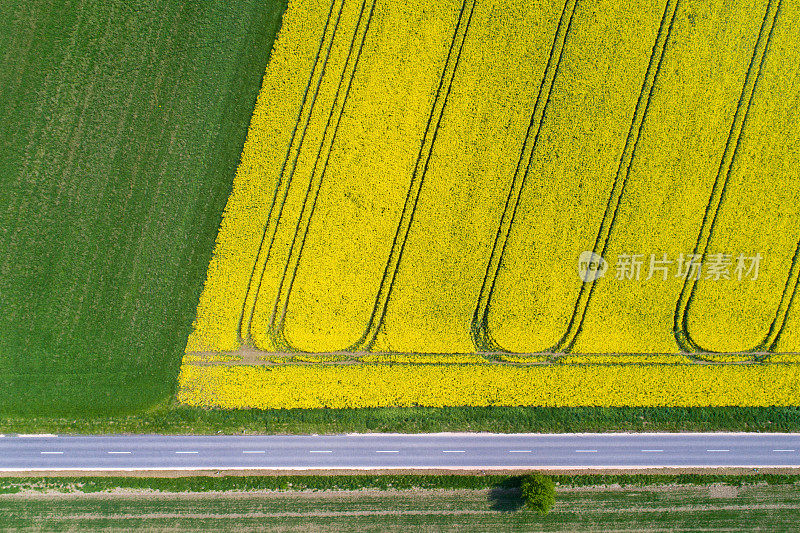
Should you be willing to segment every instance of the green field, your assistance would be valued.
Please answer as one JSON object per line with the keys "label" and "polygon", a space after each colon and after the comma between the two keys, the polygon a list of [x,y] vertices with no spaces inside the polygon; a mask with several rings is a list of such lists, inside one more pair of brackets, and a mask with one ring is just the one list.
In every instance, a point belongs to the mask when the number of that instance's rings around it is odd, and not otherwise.
{"label": "green field", "polygon": [[223,208],[230,189],[256,97],[286,0],[178,1],[35,1],[3,0],[0,7],[0,197],[0,413],[54,414],[125,413],[174,395],[179,362],[188,336]]}
{"label": "green field", "polygon": [[561,487],[557,492],[556,504],[549,515],[540,517],[523,508],[515,490],[493,489],[489,490],[313,493],[263,493],[214,496],[169,494],[154,498],[141,495],[42,496],[38,495],[0,496],[0,527],[45,529],[51,531],[97,529],[173,529],[203,531],[235,530],[245,531],[547,531],[680,530],[684,531],[743,530],[795,531],[800,506],[795,485],[751,486],[712,485],[708,486],[657,485],[641,487]]}

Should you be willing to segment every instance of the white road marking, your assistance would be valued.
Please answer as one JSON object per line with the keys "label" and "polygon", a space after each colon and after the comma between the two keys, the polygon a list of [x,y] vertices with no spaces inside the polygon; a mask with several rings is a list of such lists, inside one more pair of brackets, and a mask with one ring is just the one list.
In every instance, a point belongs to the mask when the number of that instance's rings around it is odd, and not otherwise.
{"label": "white road marking", "polygon": [[310,450],[309,453],[333,453],[333,451],[331,450]]}
{"label": "white road marking", "polygon": [[175,454],[197,454],[200,452],[196,451],[175,451]]}
{"label": "white road marking", "polygon": [[109,451],[106,453],[111,454],[130,454],[133,452],[129,451]]}
{"label": "white road marking", "polygon": [[705,451],[710,452],[730,452],[730,449],[708,449]]}
{"label": "white road marking", "polygon": [[375,453],[399,453],[399,450],[376,450]]}
{"label": "white road marking", "polygon": [[242,453],[247,454],[263,454],[267,452],[264,450],[243,450]]}
{"label": "white road marking", "polygon": [[665,451],[662,449],[642,449],[641,452],[644,453],[659,453]]}
{"label": "white road marking", "polygon": [[532,450],[509,450],[508,453],[532,453]]}
{"label": "white road marking", "polygon": [[62,454],[65,452],[61,451],[41,451],[40,454]]}
{"label": "white road marking", "polygon": [[52,434],[18,434],[17,437],[22,438],[53,438],[57,436],[58,435]]}
{"label": "white road marking", "polygon": [[776,452],[793,452],[796,450],[792,449],[774,449],[771,451]]}
{"label": "white road marking", "polygon": [[465,453],[465,450],[442,450],[442,453]]}
{"label": "white road marking", "polygon": [[575,450],[575,453],[597,453],[598,450]]}

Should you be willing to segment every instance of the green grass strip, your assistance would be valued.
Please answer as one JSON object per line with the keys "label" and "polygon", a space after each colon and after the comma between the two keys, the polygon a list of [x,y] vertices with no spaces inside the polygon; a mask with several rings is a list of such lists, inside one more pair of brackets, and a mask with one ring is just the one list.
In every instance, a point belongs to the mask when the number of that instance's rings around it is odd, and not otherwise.
{"label": "green grass strip", "polygon": [[[264,491],[401,490],[479,490],[494,489],[515,490],[520,487],[523,476],[484,475],[473,476],[465,475],[290,475],[286,476],[194,476],[171,478],[127,477],[32,477],[0,478],[0,494],[11,494],[25,491],[75,493],[94,493],[111,491],[116,489],[180,493],[193,492]],[[615,485],[641,487],[651,485],[705,485],[722,483],[736,486],[760,484],[775,485],[787,485],[800,483],[800,475],[759,474],[742,475],[681,474],[677,475],[638,474],[634,475],[559,475],[551,476],[559,486],[577,487]]]}
{"label": "green grass strip", "polygon": [[125,416],[107,417],[84,415],[69,417],[0,416],[0,433],[34,433],[38,432],[70,434],[135,433],[192,434],[284,434],[362,432],[400,432],[404,433],[449,431],[470,432],[484,431],[509,433],[528,432],[681,431],[720,431],[789,432],[800,431],[800,407],[635,407],[487,407],[326,409],[244,410],[205,409],[171,404],[163,404],[144,412]]}

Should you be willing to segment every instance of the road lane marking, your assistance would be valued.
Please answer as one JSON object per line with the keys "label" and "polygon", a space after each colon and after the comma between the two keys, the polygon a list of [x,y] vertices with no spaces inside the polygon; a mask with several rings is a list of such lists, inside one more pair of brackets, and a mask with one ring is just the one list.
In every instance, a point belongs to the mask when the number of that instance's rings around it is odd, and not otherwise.
{"label": "road lane marking", "polygon": [[598,450],[575,450],[575,453],[597,453]]}
{"label": "road lane marking", "polygon": [[532,450],[509,450],[508,453],[532,453]]}
{"label": "road lane marking", "polygon": [[399,450],[376,450],[375,453],[399,453]]}
{"label": "road lane marking", "polygon": [[331,450],[310,450],[309,453],[333,453],[333,451]]}
{"label": "road lane marking", "polygon": [[442,450],[442,453],[465,453],[465,450]]}
{"label": "road lane marking", "polygon": [[730,452],[730,449],[708,449],[705,451],[710,452]]}
{"label": "road lane marking", "polygon": [[52,434],[18,434],[17,437],[20,438],[53,438],[57,436],[58,435]]}
{"label": "road lane marking", "polygon": [[41,451],[40,454],[62,454],[65,452],[61,451]]}
{"label": "road lane marking", "polygon": [[644,453],[659,453],[665,451],[662,449],[642,449],[641,452]]}
{"label": "road lane marking", "polygon": [[267,452],[264,450],[243,450],[242,453],[247,454],[263,454]]}
{"label": "road lane marking", "polygon": [[200,452],[196,451],[176,451],[173,453],[178,454],[197,454]]}
{"label": "road lane marking", "polygon": [[129,451],[109,451],[106,453],[111,454],[130,454],[133,452]]}
{"label": "road lane marking", "polygon": [[774,449],[771,451],[776,452],[793,452],[796,450],[792,449]]}

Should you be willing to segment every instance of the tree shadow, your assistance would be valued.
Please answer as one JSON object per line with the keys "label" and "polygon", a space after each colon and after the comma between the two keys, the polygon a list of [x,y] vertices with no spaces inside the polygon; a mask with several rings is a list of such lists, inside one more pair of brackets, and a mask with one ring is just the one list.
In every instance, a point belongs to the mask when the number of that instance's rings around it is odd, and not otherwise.
{"label": "tree shadow", "polygon": [[490,505],[490,509],[501,512],[514,512],[519,510],[524,506],[524,502],[521,496],[521,492],[520,488],[522,479],[520,476],[513,476],[495,485],[490,489],[488,498]]}
{"label": "tree shadow", "polygon": [[524,502],[521,497],[520,489],[506,489],[495,487],[490,489],[489,496],[490,509],[494,511],[505,512],[515,512],[519,510],[524,506]]}

